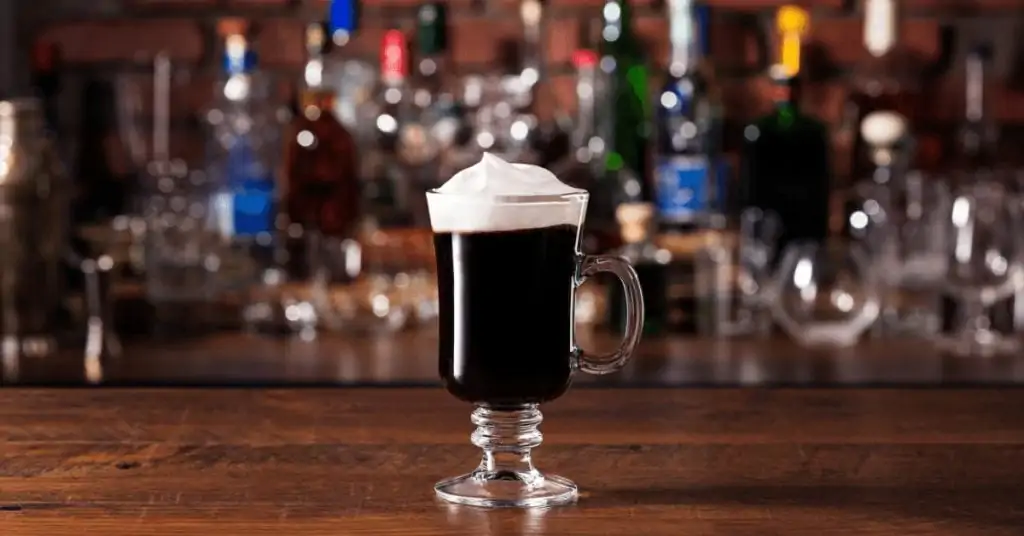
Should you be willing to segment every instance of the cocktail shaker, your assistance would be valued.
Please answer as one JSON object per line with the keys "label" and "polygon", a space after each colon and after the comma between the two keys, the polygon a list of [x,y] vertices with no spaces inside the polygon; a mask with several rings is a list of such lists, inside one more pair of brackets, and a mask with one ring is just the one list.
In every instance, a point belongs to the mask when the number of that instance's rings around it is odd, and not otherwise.
{"label": "cocktail shaker", "polygon": [[69,186],[56,150],[46,133],[43,105],[36,99],[0,100],[0,328],[3,334],[3,353],[8,354],[14,351],[27,355],[48,353],[53,348],[62,290],[61,266],[67,245]]}

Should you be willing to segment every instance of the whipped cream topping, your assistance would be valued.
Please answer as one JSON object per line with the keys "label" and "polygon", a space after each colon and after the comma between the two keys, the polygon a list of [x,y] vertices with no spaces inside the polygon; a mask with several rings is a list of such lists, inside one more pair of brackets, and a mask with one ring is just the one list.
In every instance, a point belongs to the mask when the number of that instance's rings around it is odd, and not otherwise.
{"label": "whipped cream topping", "polygon": [[586,198],[585,191],[564,184],[551,172],[541,167],[529,164],[509,163],[490,153],[485,153],[479,162],[457,173],[443,185],[427,195],[428,205],[432,227],[435,232],[489,232],[534,229],[562,225],[580,225],[586,206]]}

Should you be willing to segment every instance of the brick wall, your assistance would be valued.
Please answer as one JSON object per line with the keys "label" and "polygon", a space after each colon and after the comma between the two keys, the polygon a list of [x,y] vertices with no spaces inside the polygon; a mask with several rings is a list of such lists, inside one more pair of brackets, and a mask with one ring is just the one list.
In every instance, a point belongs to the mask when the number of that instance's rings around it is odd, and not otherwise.
{"label": "brick wall", "polygon": [[[165,50],[179,63],[201,74],[192,78],[190,104],[199,107],[210,92],[210,76],[216,63],[214,26],[218,16],[237,15],[252,19],[257,29],[256,42],[264,66],[286,81],[297,80],[303,56],[302,30],[304,22],[323,14],[322,0],[34,0],[20,3],[18,40],[23,50],[38,40],[54,41],[63,48],[70,78],[97,71],[114,71],[136,55]],[[994,113],[1008,126],[1024,123],[1024,0],[905,0],[901,40],[925,61],[938,58],[941,49],[940,28],[951,27],[956,37],[956,57],[970,43],[981,36],[995,40]],[[720,70],[729,114],[734,124],[759,113],[769,105],[762,76],[763,59],[758,44],[779,0],[709,0],[714,7],[712,48]],[[845,78],[862,54],[859,2],[851,0],[804,0],[814,15],[807,55],[814,84],[807,93],[805,106],[831,121],[838,120],[845,98]],[[450,0],[454,70],[466,74],[494,64],[498,40],[519,38],[520,32],[516,0]],[[549,20],[544,41],[552,98],[546,99],[546,107],[572,108],[574,97],[568,61],[580,35],[580,24],[599,15],[600,0],[548,0]],[[349,53],[374,59],[383,30],[393,26],[411,29],[417,0],[366,0],[362,28]],[[958,59],[945,76],[928,85],[928,97],[933,103],[931,121],[942,124],[954,122],[963,109]],[[636,0],[636,30],[650,46],[654,60],[663,61],[667,54],[666,23],[659,0]]]}

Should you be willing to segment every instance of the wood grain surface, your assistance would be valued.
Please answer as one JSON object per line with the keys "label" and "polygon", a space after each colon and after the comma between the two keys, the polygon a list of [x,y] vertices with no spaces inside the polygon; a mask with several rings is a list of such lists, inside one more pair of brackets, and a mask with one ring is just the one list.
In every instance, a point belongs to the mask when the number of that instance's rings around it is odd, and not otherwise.
{"label": "wood grain surface", "polygon": [[279,535],[682,535],[1021,535],[1024,523],[1024,389],[834,389],[577,389],[545,408],[545,444],[535,453],[539,468],[573,478],[582,489],[579,504],[546,511],[486,511],[437,503],[430,488],[435,480],[470,470],[479,457],[468,441],[470,408],[437,389],[344,388],[327,389],[10,389],[0,390],[0,534],[17,536],[210,534]]}
{"label": "wood grain surface", "polygon": [[[844,385],[867,386],[976,386],[1015,385],[1024,383],[1024,355],[980,359],[942,355],[928,341],[900,340],[870,340],[849,349],[806,349],[784,338],[760,339],[726,339],[667,337],[644,339],[632,362],[620,373],[597,378],[578,375],[578,385],[623,386],[821,386]],[[286,386],[382,385],[427,386],[438,385],[436,331],[427,328],[381,337],[325,335],[314,341],[225,333],[196,338],[128,341],[121,359],[103,359],[99,379],[102,384],[125,386],[217,386],[221,385]],[[83,385],[87,383],[81,351],[69,347],[57,355],[44,358],[22,358],[13,368],[5,361],[0,373],[0,385]],[[613,348],[615,338],[602,334],[580,334],[580,345],[593,351]]]}

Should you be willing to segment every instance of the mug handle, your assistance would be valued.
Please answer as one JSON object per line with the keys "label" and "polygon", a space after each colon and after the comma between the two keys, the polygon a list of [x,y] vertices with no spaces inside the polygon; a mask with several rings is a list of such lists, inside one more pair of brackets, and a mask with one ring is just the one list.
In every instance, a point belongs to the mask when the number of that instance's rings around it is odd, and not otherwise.
{"label": "mug handle", "polygon": [[615,275],[621,282],[625,296],[626,323],[623,337],[617,349],[607,354],[592,354],[578,347],[573,350],[575,368],[584,372],[597,375],[612,373],[622,368],[631,357],[640,339],[645,314],[641,286],[634,268],[624,259],[613,256],[580,255],[579,260],[579,276],[574,284],[578,288],[589,276],[606,272]]}

